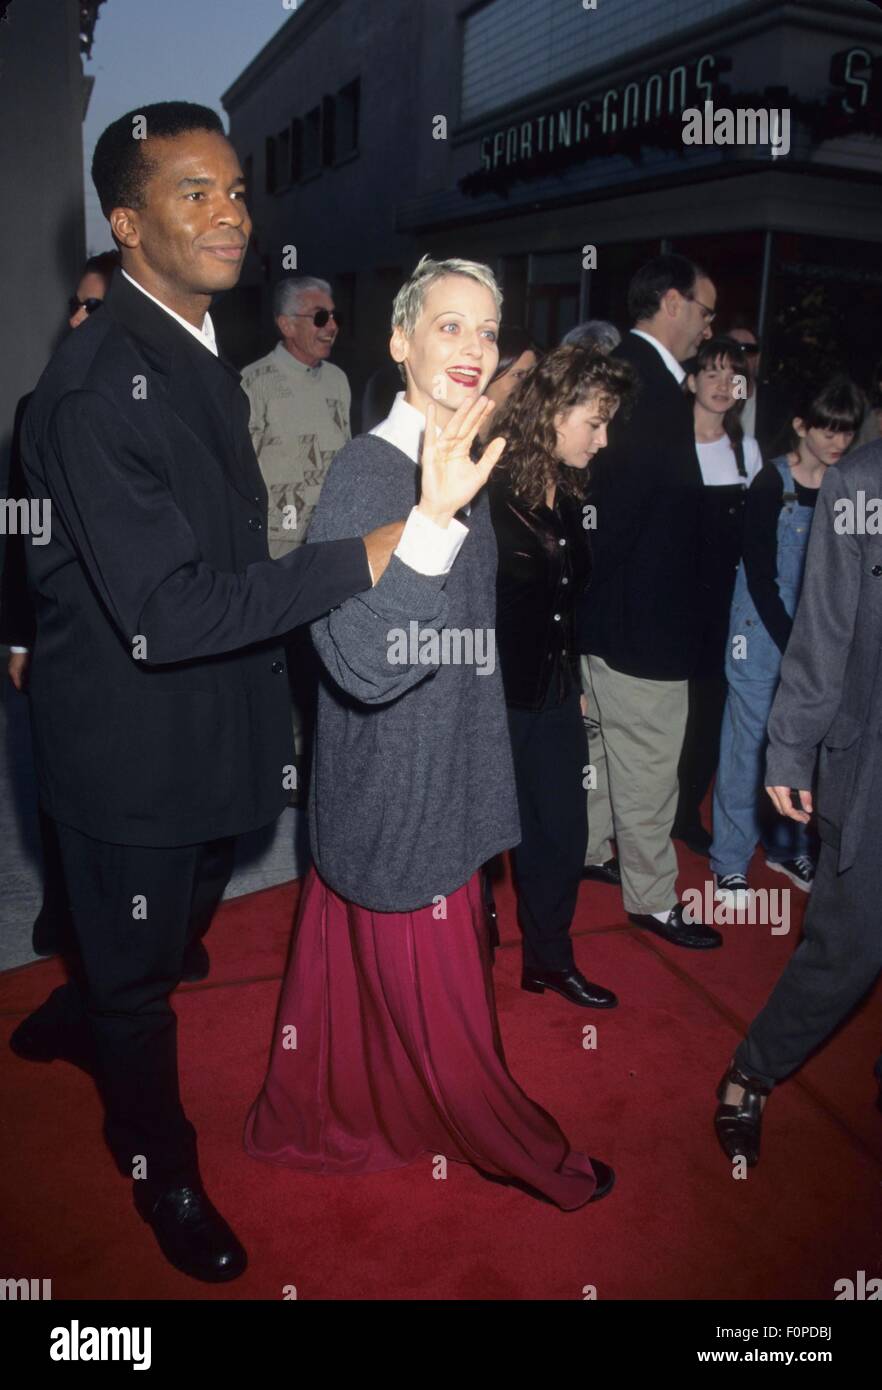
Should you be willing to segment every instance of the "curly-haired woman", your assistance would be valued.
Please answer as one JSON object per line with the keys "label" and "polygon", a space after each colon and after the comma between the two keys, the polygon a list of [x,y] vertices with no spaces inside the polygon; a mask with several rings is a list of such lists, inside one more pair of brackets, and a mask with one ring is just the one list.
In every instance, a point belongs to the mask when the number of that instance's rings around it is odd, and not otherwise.
{"label": "curly-haired woman", "polygon": [[623,403],[629,402],[634,384],[629,364],[587,348],[566,345],[547,354],[524,378],[493,425],[493,433],[505,439],[507,445],[488,487],[498,550],[496,639],[508,711],[522,838],[513,852],[524,946],[522,988],[540,993],[549,988],[582,1007],[611,1008],[618,1002],[611,991],[587,980],[575,965],[570,930],[585,859],[587,823],[583,778],[586,754],[578,661],[573,632],[575,606],[589,581],[590,559],[585,498],[588,464],[607,443],[606,426]]}

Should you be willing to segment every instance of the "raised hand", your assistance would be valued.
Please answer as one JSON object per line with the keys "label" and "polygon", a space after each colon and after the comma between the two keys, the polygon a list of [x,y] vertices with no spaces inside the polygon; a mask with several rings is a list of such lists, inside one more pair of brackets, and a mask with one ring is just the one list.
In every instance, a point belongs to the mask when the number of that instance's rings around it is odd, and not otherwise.
{"label": "raised hand", "polygon": [[471,446],[481,427],[495,407],[489,398],[481,396],[472,401],[466,401],[456,410],[439,436],[436,432],[436,411],[433,402],[428,405],[425,431],[421,455],[421,493],[419,509],[437,524],[446,527],[457,511],[468,504],[485,483],[504,450],[506,441],[500,437],[495,438],[486,446],[477,464],[470,457]]}

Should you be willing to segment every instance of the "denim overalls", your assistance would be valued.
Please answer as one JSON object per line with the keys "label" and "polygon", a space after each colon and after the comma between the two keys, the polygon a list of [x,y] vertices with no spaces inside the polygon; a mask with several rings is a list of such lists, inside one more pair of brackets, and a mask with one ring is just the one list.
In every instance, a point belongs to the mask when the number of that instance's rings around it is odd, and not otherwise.
{"label": "denim overalls", "polygon": [[[760,840],[771,862],[791,860],[810,851],[806,825],[778,816],[763,788],[767,723],[778,684],[782,655],[763,625],[750,595],[743,560],[737,574],[731,612],[725,667],[729,689],[722,725],[719,764],[714,794],[711,866],[716,875],[745,874],[757,844]],[[786,612],[793,617],[799,598],[813,509],[798,504],[786,456],[772,460],[783,481],[783,500],[777,527],[777,585]]]}

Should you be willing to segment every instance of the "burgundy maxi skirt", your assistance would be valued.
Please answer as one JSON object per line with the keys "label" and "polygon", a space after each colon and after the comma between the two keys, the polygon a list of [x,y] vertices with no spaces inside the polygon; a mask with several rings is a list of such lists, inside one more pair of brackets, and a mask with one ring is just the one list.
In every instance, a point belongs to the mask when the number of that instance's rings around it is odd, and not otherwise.
{"label": "burgundy maxi skirt", "polygon": [[507,1069],[496,1016],[491,969],[478,875],[446,899],[446,918],[433,916],[433,906],[409,913],[375,913],[340,898],[311,867],[306,878],[289,961],[282,988],[267,1077],[246,1121],[245,1147],[254,1158],[321,1174],[364,1174],[405,1165],[426,1154],[472,1164],[483,1173],[525,1185],[568,1211],[587,1203],[597,1182],[589,1158],[572,1150],[554,1119],[522,1091]]}

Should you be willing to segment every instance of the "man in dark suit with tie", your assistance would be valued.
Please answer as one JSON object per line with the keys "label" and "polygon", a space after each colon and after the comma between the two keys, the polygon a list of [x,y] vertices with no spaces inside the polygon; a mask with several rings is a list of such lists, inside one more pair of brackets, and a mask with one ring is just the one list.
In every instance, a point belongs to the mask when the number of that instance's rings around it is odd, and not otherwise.
{"label": "man in dark suit with tie", "polygon": [[[809,542],[802,593],[782,665],[780,683],[769,720],[766,789],[779,813],[806,824],[814,809],[822,848],[800,942],[768,1001],[751,1026],[719,1086],[715,1130],[729,1158],[743,1157],[750,1167],[759,1160],[762,1110],[772,1087],[799,1067],[829,1036],[868,991],[882,968],[882,937],[879,908],[882,892],[882,541],[877,519],[882,507],[882,441],[863,446],[827,470],[818,496]],[[882,1057],[875,1068],[882,1110]],[[817,761],[817,797],[811,796]]]}
{"label": "man in dark suit with tie", "polygon": [[164,103],[122,116],[96,143],[92,176],[122,258],[104,305],[60,346],[36,387],[23,423],[22,453],[26,487],[51,526],[49,543],[27,545],[28,578],[37,614],[30,691],[40,804],[56,825],[81,962],[79,972],[15,1031],[13,1049],[33,1061],[63,1056],[93,1070],[106,1107],[105,1134],[121,1172],[134,1179],[135,1204],[171,1263],[197,1279],[232,1279],[246,1267],[245,1251],[206,1195],[199,1174],[195,1132],[182,1108],[178,1088],[175,1015],[169,1003],[187,943],[208,923],[230,874],[234,836],[272,822],[286,805],[293,752],[284,642],[291,630],[377,583],[403,530],[400,523],[358,538],[307,546],[270,562],[266,542],[267,495],[249,437],[249,406],[236,370],[218,354],[208,309],[213,294],[236,284],[250,233],[241,167],[214,111],[184,103]]}
{"label": "man in dark suit with tie", "polygon": [[[710,333],[717,293],[709,277],[683,256],[666,255],[647,263],[632,279],[627,297],[634,328],[612,353],[632,364],[640,383],[636,402],[626,419],[620,413],[609,427],[609,445],[592,465],[590,500],[596,507],[596,529],[592,530],[593,577],[582,606],[578,645],[588,657],[588,712],[599,733],[588,743],[591,764],[605,759],[625,910],[633,921],[683,948],[719,947],[722,938],[713,928],[687,921],[676,895],[677,857],[670,838],[677,801],[677,772],[688,711],[688,681],[696,661],[701,632],[699,563],[702,480],[695,444],[693,413],[682,388],[686,373],[681,365]],[[596,863],[609,860],[610,847],[596,845]]]}

